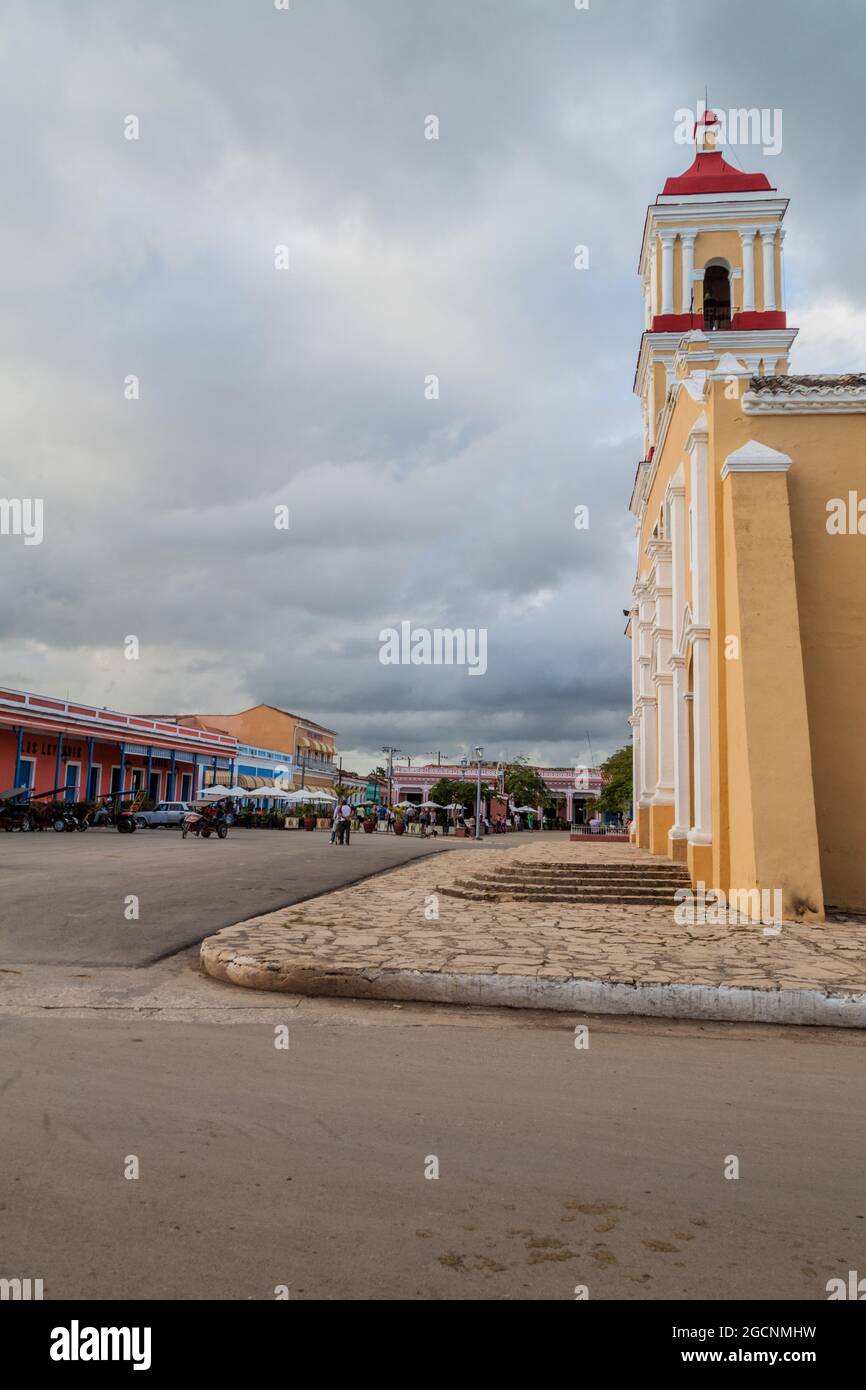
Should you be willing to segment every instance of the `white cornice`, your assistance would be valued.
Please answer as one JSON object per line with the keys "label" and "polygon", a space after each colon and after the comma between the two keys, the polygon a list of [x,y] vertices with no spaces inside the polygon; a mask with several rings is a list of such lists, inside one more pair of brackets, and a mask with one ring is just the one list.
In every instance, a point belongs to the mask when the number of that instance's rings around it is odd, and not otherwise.
{"label": "white cornice", "polygon": [[706,339],[707,349],[688,353],[688,360],[695,365],[714,361],[724,353],[740,354],[749,357],[759,356],[780,358],[787,356],[799,330],[787,327],[783,329],[718,330],[704,334],[699,330],[683,330],[671,332],[655,332],[643,330],[634,379],[634,393],[641,396],[644,389],[646,373],[651,361],[677,352],[693,332]]}
{"label": "white cornice", "polygon": [[789,199],[769,196],[765,192],[756,194],[731,194],[724,198],[716,194],[663,198],[648,206],[639,260],[639,274],[645,274],[648,249],[654,238],[664,225],[665,233],[684,230],[687,234],[731,230],[747,213],[750,224],[756,216],[774,219],[774,230],[780,226],[788,205]]}
{"label": "white cornice", "polygon": [[782,392],[746,392],[742,398],[742,406],[745,413],[762,415],[828,413],[866,413],[866,387],[836,386],[790,385]]}

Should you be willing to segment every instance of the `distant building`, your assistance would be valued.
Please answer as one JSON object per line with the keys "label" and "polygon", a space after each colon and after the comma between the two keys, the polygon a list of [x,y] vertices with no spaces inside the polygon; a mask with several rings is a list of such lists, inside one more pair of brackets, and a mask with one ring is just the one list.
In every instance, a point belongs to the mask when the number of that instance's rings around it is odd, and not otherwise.
{"label": "distant building", "polygon": [[[552,768],[540,766],[533,769],[540,775],[551,794],[563,801],[563,816],[570,824],[581,819],[586,802],[596,799],[601,790],[603,779],[600,769],[584,768]],[[428,800],[431,788],[442,778],[475,783],[478,775],[477,765],[453,764],[430,764],[407,768],[394,766],[392,781],[392,799],[395,803],[402,800],[418,802]],[[499,784],[503,771],[503,763],[482,764],[481,773],[482,783],[495,790]]]}
{"label": "distant building", "polygon": [[111,792],[144,792],[151,800],[192,800],[203,784],[205,769],[215,769],[221,778],[228,774],[237,756],[237,741],[232,735],[211,729],[182,727],[170,719],[140,716],[74,701],[0,688],[0,792],[22,787],[33,795],[57,789],[58,798],[70,801],[93,799]]}
{"label": "distant building", "polygon": [[[338,774],[335,762],[335,732],[315,722],[267,704],[259,704],[235,714],[179,714],[171,717],[180,725],[223,731],[233,736],[238,742],[238,755],[232,774],[241,786],[269,785],[284,780],[292,787],[330,788]],[[207,782],[220,781],[220,777],[208,776]]]}

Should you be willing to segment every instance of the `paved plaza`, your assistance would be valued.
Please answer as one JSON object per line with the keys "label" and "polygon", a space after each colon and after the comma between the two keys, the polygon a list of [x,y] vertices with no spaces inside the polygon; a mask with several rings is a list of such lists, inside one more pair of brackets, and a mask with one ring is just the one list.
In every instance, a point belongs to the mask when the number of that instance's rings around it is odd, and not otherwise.
{"label": "paved plaza", "polygon": [[[409,865],[400,871],[244,922],[207,939],[202,948],[203,967],[213,976],[253,987],[316,993],[451,1000],[455,1002],[509,1002],[502,993],[484,996],[490,977],[536,982],[521,998],[545,1008],[543,985],[554,999],[557,985],[577,979],[626,986],[692,986],[764,992],[802,991],[861,996],[866,988],[866,933],[862,922],[786,924],[768,933],[761,924],[679,926],[670,907],[476,902],[450,896],[447,891],[478,868],[477,850],[460,851]],[[581,857],[590,862],[665,864],[631,845],[569,842],[562,836],[507,842],[503,854],[484,863],[574,863]],[[460,978],[460,992],[449,991],[449,980]]]}

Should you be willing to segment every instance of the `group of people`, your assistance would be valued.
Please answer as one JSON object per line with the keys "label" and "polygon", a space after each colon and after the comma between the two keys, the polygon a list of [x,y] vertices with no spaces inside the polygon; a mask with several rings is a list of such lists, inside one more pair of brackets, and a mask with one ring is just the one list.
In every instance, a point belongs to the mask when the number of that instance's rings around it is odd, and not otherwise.
{"label": "group of people", "polygon": [[333,843],[349,845],[354,809],[347,800],[344,799],[336,804],[333,814],[330,841]]}
{"label": "group of people", "polygon": [[[450,829],[463,829],[470,838],[476,834],[476,818],[474,810],[461,807],[446,808],[420,807],[408,805],[398,813],[406,826],[418,824],[422,837],[436,836],[441,833],[447,835]],[[399,815],[393,808],[382,805],[375,807],[355,807],[344,798],[334,807],[331,829],[331,844],[349,844],[352,827],[358,829],[364,819],[372,818],[378,821],[380,829],[393,833]],[[532,813],[518,813],[492,818],[482,811],[480,825],[482,834],[501,834],[510,829],[521,830],[547,829],[552,822],[546,814],[540,819]]]}

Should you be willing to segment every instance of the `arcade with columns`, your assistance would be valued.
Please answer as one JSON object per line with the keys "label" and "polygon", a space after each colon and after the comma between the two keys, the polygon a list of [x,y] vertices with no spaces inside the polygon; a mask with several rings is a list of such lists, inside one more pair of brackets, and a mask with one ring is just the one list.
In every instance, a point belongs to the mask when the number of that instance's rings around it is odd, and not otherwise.
{"label": "arcade with columns", "polygon": [[638,564],[626,631],[632,642],[635,842],[688,865],[693,882],[727,892],[780,888],[785,917],[821,920],[828,906],[851,910],[866,908],[866,859],[860,849],[866,825],[866,745],[860,736],[865,700],[866,536],[833,534],[826,523],[831,500],[866,493],[866,376],[789,376],[789,355],[797,330],[787,326],[782,247],[787,206],[765,176],[735,169],[715,146],[716,116],[708,111],[695,127],[696,157],[686,173],[669,179],[647,212],[640,261],[646,315],[634,383],[643,413],[644,447],[630,502],[636,525]]}

